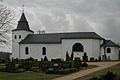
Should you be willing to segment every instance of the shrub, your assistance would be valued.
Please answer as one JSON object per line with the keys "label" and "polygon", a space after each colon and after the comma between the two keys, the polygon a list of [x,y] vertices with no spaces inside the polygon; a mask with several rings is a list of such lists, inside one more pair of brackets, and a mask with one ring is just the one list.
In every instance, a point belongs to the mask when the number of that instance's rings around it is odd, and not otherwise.
{"label": "shrub", "polygon": [[93,56],[92,58],[91,56],[90,60],[91,62],[95,61]]}
{"label": "shrub", "polygon": [[71,54],[71,61],[73,61],[74,55],[73,51]]}
{"label": "shrub", "polygon": [[116,80],[117,74],[112,73],[114,72],[109,71],[102,77],[106,80]]}
{"label": "shrub", "polygon": [[23,70],[28,71],[32,70],[32,62],[30,61],[27,60],[23,61],[18,65],[18,69],[25,69]]}
{"label": "shrub", "polygon": [[88,67],[88,64],[85,62],[83,62],[82,65],[82,67]]}
{"label": "shrub", "polygon": [[44,61],[48,61],[48,59],[46,55],[44,58]]}
{"label": "shrub", "polygon": [[27,60],[24,64],[24,68],[26,71],[30,71],[32,68],[32,63],[28,61]]}
{"label": "shrub", "polygon": [[74,61],[64,61],[61,63],[61,67],[64,68],[71,68],[72,66],[72,62]]}
{"label": "shrub", "polygon": [[18,58],[14,59],[12,60],[17,64],[20,62]]}
{"label": "shrub", "polygon": [[88,57],[86,51],[83,56],[83,61],[86,61],[84,62],[88,61]]}
{"label": "shrub", "polygon": [[40,71],[39,68],[33,67],[32,70],[34,72],[39,72]]}
{"label": "shrub", "polygon": [[15,72],[16,70],[15,62],[7,62],[6,64],[5,71],[8,72]]}
{"label": "shrub", "polygon": [[70,61],[70,57],[67,51],[66,53],[66,61]]}
{"label": "shrub", "polygon": [[49,74],[69,74],[75,72],[77,70],[74,68],[69,68],[65,69],[54,70],[50,69],[52,70],[47,70],[46,73]]}
{"label": "shrub", "polygon": [[101,61],[101,56],[99,56],[98,60]]}
{"label": "shrub", "polygon": [[39,63],[39,68],[43,71],[45,71],[50,67],[51,63],[50,61],[43,61]]}
{"label": "shrub", "polygon": [[74,61],[74,68],[75,68],[79,69],[81,66],[81,61],[79,57],[76,57]]}
{"label": "shrub", "polygon": [[35,60],[31,57],[25,60],[31,61],[33,61]]}
{"label": "shrub", "polygon": [[19,64],[18,67],[18,69],[20,69],[24,68],[24,65],[23,64]]}
{"label": "shrub", "polygon": [[39,67],[39,62],[35,60],[32,62],[32,67]]}
{"label": "shrub", "polygon": [[112,72],[108,71],[106,74],[98,77],[94,77],[88,80],[120,80],[118,79],[117,78],[117,74],[115,74]]}

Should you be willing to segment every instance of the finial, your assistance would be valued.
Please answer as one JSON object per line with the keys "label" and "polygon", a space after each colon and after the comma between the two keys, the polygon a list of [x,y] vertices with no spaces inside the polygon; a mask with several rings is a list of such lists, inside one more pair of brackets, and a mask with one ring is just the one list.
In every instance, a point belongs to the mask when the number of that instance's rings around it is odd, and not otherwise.
{"label": "finial", "polygon": [[24,13],[24,3],[22,6],[22,13]]}

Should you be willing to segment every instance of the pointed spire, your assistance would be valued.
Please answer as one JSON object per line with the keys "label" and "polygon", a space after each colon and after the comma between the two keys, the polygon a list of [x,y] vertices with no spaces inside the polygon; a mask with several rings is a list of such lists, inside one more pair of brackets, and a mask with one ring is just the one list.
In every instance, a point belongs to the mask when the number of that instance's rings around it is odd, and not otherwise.
{"label": "pointed spire", "polygon": [[32,32],[34,31],[30,30],[29,25],[25,16],[24,12],[23,12],[21,17],[19,21],[18,22],[17,28],[12,31],[20,30],[23,30]]}
{"label": "pointed spire", "polygon": [[19,22],[22,21],[27,22],[27,20],[24,13],[22,13],[22,15],[19,21]]}

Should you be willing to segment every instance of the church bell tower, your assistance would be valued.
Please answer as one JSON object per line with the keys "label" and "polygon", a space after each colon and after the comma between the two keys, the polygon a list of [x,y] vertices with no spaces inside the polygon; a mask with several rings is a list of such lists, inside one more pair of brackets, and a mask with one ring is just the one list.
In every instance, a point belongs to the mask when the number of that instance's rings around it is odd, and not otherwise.
{"label": "church bell tower", "polygon": [[27,20],[25,16],[24,12],[22,12],[22,15],[19,21],[18,22],[17,28],[13,30],[12,31],[12,56],[10,57],[15,58],[19,58],[20,60],[20,46],[19,42],[25,38],[28,34],[33,34],[34,33],[30,28]]}

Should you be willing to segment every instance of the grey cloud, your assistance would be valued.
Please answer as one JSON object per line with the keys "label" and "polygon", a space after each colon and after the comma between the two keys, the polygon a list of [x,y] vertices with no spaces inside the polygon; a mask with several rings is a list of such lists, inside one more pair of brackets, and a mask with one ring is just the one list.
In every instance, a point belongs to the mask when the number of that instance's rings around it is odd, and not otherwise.
{"label": "grey cloud", "polygon": [[[6,1],[9,6],[16,7],[16,9],[20,9],[22,4],[25,4],[26,8],[25,9],[26,15],[28,18],[29,23],[34,30],[41,29],[46,29],[47,32],[57,32],[74,31],[95,31],[101,35],[106,37],[107,38],[111,38],[115,40],[120,40],[118,37],[120,33],[119,31],[120,27],[119,28],[120,22],[120,0],[33,0],[12,0],[10,3],[10,0],[6,0]],[[29,17],[30,16],[32,17]]]}

